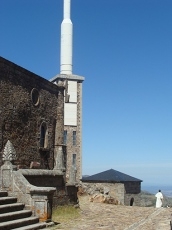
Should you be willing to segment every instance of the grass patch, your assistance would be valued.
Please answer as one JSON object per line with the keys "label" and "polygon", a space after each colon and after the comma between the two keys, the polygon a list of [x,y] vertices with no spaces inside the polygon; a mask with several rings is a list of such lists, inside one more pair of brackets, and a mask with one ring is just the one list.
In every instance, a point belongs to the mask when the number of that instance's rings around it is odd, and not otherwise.
{"label": "grass patch", "polygon": [[52,218],[53,221],[59,223],[63,223],[68,222],[68,221],[76,218],[80,216],[80,209],[76,208],[72,206],[68,206],[67,205],[63,206],[58,206],[57,208],[53,209]]}

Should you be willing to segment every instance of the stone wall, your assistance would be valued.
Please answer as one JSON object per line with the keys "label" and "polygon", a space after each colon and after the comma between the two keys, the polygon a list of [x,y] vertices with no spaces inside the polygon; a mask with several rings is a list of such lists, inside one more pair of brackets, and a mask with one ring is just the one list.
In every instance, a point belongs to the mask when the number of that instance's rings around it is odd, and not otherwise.
{"label": "stone wall", "polygon": [[[0,117],[1,115],[0,124],[0,149],[1,155],[7,140],[11,141],[17,153],[17,159],[16,164],[22,168],[28,168],[33,160],[41,163],[41,168],[53,168],[53,156],[55,136],[55,129],[56,123],[58,124],[59,134],[59,142],[62,142],[63,132],[63,118],[57,116],[57,108],[63,109],[63,103],[64,105],[63,97],[58,98],[59,92],[62,96],[64,88],[62,86],[61,88],[50,82],[0,57]],[[42,133],[46,132],[43,146],[42,143]],[[1,157],[0,155],[0,165],[2,165]],[[58,111],[58,113],[63,114],[63,112]]]}
{"label": "stone wall", "polygon": [[[126,205],[128,206],[133,205],[140,206],[140,189],[141,183],[139,182],[134,182],[116,183],[88,183],[82,182],[82,187],[85,192],[90,195],[100,194],[108,194],[108,195],[116,200],[118,204]],[[134,197],[134,201],[133,199]]]}
{"label": "stone wall", "polygon": [[92,195],[101,193],[102,194],[107,194],[111,197],[118,201],[118,204],[124,204],[124,184],[120,183],[88,183],[82,182],[82,187],[86,193],[92,196]]}
{"label": "stone wall", "polygon": [[[66,176],[67,176],[66,180],[68,181],[69,179],[69,175],[71,170],[71,166],[73,163],[73,154],[76,154],[76,170],[77,168],[76,175],[76,181],[79,182],[82,176],[82,131],[81,127],[82,123],[82,97],[81,99],[82,91],[82,83],[77,82],[77,126],[65,126],[64,128],[67,132],[67,154],[66,169],[67,171]],[[73,131],[76,131],[76,143],[74,146],[73,143]]]}
{"label": "stone wall", "polygon": [[[64,177],[65,176],[56,174],[56,171],[53,172],[53,170],[40,170],[40,175],[34,173],[34,170],[32,170],[33,173],[30,175],[25,175],[26,178],[29,183],[35,186],[44,187],[55,187],[56,189],[56,190],[53,195],[53,207],[58,207],[56,206],[61,205],[76,204],[77,202],[77,194],[78,188],[75,186],[74,185],[66,186],[66,184],[64,180]],[[42,171],[42,175],[41,173]],[[44,176],[43,174],[44,172]]]}
{"label": "stone wall", "polygon": [[71,172],[71,166],[73,163],[73,154],[76,154],[76,160],[77,176],[77,182],[79,177],[78,176],[80,169],[80,164],[79,166],[80,158],[78,142],[78,138],[77,137],[76,144],[77,145],[73,145],[73,131],[76,131],[76,135],[78,135],[77,128],[78,127],[66,126],[64,127],[67,132],[67,150],[66,167],[66,179],[67,183],[69,180],[69,176]]}
{"label": "stone wall", "polygon": [[77,129],[78,141],[77,139],[78,143],[77,144],[78,148],[78,152],[77,167],[78,171],[77,176],[77,180],[81,179],[82,177],[82,116],[83,118],[82,113],[82,99],[83,101],[82,97],[83,93],[82,92],[82,84],[84,83],[78,82],[78,106],[77,104],[78,108],[78,115],[77,113],[78,119],[78,124]]}
{"label": "stone wall", "polygon": [[141,202],[140,194],[141,192],[141,182],[125,182],[124,187],[125,185],[125,196],[124,201],[125,205],[133,205],[140,206]]}

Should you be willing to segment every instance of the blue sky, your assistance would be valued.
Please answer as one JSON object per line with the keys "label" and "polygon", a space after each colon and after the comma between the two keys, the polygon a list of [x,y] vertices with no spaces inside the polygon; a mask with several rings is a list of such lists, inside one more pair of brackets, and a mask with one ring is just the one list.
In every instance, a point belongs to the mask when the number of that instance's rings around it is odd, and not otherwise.
{"label": "blue sky", "polygon": [[[74,28],[73,69],[73,73],[86,77],[83,86],[83,174],[91,175],[111,168],[143,180],[143,185],[152,184],[163,185],[172,183],[172,73],[172,0],[71,0],[72,4],[71,16]],[[47,79],[54,77],[60,70],[59,66],[60,42],[60,25],[62,21],[63,9],[63,0],[0,0],[0,7],[0,56],[5,58]]]}

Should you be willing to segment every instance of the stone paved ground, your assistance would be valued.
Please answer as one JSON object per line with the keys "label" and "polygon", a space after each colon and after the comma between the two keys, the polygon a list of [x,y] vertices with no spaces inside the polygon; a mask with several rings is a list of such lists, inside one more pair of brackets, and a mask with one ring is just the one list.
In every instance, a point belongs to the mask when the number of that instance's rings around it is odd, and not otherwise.
{"label": "stone paved ground", "polygon": [[49,229],[78,230],[136,230],[171,230],[170,225],[172,210],[171,208],[161,208],[157,209],[152,207],[138,207],[132,206],[134,207],[116,205],[99,203],[93,203],[88,201],[88,197],[86,196],[81,198],[80,199],[80,203],[81,215],[79,218],[72,220],[67,223],[62,223],[55,226]]}

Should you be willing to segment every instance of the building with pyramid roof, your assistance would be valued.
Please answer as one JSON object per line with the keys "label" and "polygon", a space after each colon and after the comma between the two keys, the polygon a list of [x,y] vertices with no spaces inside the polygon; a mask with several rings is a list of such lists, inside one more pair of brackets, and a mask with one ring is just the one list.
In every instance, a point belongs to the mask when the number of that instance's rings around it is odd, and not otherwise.
{"label": "building with pyramid roof", "polygon": [[115,198],[119,201],[119,203],[126,205],[131,205],[129,206],[135,205],[139,206],[140,204],[140,200],[141,184],[142,180],[136,178],[113,169],[110,169],[90,176],[84,177],[82,178],[82,182],[86,184],[89,184],[89,186],[94,187],[100,188],[104,188],[104,190],[109,191],[109,195]]}

